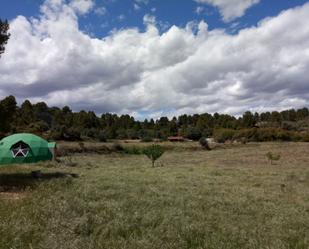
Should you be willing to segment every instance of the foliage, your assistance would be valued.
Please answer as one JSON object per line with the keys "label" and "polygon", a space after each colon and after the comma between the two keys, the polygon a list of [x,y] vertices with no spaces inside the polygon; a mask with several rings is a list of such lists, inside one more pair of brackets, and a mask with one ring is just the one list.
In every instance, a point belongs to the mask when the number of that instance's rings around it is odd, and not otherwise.
{"label": "foliage", "polygon": [[153,139],[150,137],[144,137],[140,140],[143,142],[153,142]]}
{"label": "foliage", "polygon": [[97,137],[100,142],[107,142],[106,134],[102,131],[99,132]]}
{"label": "foliage", "polygon": [[57,141],[62,140],[63,136],[63,134],[59,131],[55,130],[52,130],[49,135],[48,139]]}
{"label": "foliage", "polygon": [[36,122],[29,124],[28,129],[27,127],[28,131],[28,132],[33,133],[40,133],[45,132],[49,130],[49,127],[47,123],[43,121],[39,121],[37,122]]}
{"label": "foliage", "polygon": [[202,135],[200,130],[196,127],[188,127],[186,132],[185,137],[187,137],[187,138],[192,140],[197,141],[200,139]]}
{"label": "foliage", "polygon": [[152,163],[152,167],[156,166],[155,165],[155,161],[161,157],[164,153],[165,151],[163,147],[157,144],[153,144],[153,145],[147,147],[143,150],[143,154],[144,154],[150,159]]}
{"label": "foliage", "polygon": [[230,129],[216,129],[214,132],[214,137],[215,141],[217,141],[219,143],[223,143],[229,140],[233,140],[234,137],[236,133],[236,130]]}
{"label": "foliage", "polygon": [[4,51],[5,49],[4,45],[7,44],[8,40],[9,40],[10,34],[8,32],[9,28],[9,24],[7,20],[3,21],[0,18],[0,57],[1,55]]}
{"label": "foliage", "polygon": [[272,165],[273,163],[273,161],[279,161],[281,157],[279,154],[275,154],[271,152],[268,152],[266,155],[267,159],[269,160]]}
{"label": "foliage", "polygon": [[216,141],[222,143],[235,140],[240,141],[244,140],[249,142],[256,141],[260,142],[269,141],[308,141],[309,125],[309,112],[308,108],[304,108],[296,110],[293,109],[280,112],[267,112],[259,114],[257,113],[245,112],[242,116],[237,118],[230,115],[216,113],[212,115],[207,113],[190,115],[185,114],[171,119],[164,117],[155,120],[151,119],[142,121],[136,120],[132,117],[128,115],[119,115],[108,113],[102,114],[99,118],[94,112],[82,110],[78,112],[74,112],[67,106],[62,108],[54,107],[50,107],[44,102],[33,104],[27,99],[18,107],[14,96],[8,96],[0,101],[0,132],[5,134],[19,132],[32,132],[41,135],[47,134],[55,140],[79,141],[83,139],[95,140],[104,142],[108,139],[140,139],[145,142],[155,139],[165,140],[170,136],[180,135],[195,141],[197,141],[202,137],[214,137]]}
{"label": "foliage", "polygon": [[7,132],[11,130],[12,128],[12,124],[14,120],[16,117],[17,104],[14,96],[9,96],[0,101],[0,132]]}
{"label": "foliage", "polygon": [[119,151],[117,152],[121,151],[121,152],[125,150],[123,146],[118,142],[116,142],[112,145],[112,149],[115,151]]}
{"label": "foliage", "polygon": [[78,141],[82,140],[81,137],[81,129],[72,127],[73,128],[70,128],[66,129],[63,135],[63,137],[66,139],[64,140],[71,141]]}
{"label": "foliage", "polygon": [[124,152],[127,154],[135,155],[139,155],[142,154],[143,150],[142,152],[142,149],[136,146],[127,146],[129,147],[124,147]]}

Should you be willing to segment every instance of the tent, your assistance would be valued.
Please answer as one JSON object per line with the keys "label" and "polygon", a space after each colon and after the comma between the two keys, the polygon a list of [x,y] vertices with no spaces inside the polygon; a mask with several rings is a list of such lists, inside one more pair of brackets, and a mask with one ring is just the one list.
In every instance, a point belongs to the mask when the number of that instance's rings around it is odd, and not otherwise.
{"label": "tent", "polygon": [[56,142],[49,143],[45,140],[38,136],[32,134],[24,133],[16,134],[3,138],[0,142],[0,165],[6,164],[29,163],[36,163],[34,162],[53,160],[55,156]]}

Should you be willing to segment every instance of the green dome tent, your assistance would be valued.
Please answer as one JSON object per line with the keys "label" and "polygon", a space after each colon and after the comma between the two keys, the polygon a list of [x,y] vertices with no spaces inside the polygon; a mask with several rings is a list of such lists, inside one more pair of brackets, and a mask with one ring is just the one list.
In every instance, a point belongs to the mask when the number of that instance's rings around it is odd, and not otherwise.
{"label": "green dome tent", "polygon": [[35,162],[51,160],[54,158],[56,143],[49,143],[45,140],[36,135],[24,133],[16,134],[3,138],[0,142],[0,165],[6,164],[29,163],[35,163]]}

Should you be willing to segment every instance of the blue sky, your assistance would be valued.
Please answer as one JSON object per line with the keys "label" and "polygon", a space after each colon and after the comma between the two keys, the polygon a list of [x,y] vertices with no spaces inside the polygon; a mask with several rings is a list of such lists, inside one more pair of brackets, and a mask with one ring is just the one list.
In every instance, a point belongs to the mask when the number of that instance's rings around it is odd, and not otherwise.
{"label": "blue sky", "polygon": [[19,103],[27,99],[34,102],[44,101],[51,105],[63,106],[68,104],[74,110],[93,110],[98,114],[106,112],[131,114],[137,118],[181,115],[185,113],[217,112],[238,115],[248,110],[255,112],[279,110],[309,106],[309,84],[307,75],[309,70],[309,1],[300,0],[141,0],[2,0],[0,12],[0,18],[9,20],[11,36],[5,52],[0,59],[0,98],[12,94],[16,96]]}
{"label": "blue sky", "polygon": [[[207,4],[203,4],[190,0],[151,0],[147,1],[121,0],[95,0],[95,8],[104,10],[104,13],[99,13],[92,12],[80,18],[79,22],[81,27],[84,31],[88,32],[97,37],[102,37],[107,35],[112,29],[121,29],[131,27],[137,27],[142,30],[144,30],[143,18],[145,14],[149,14],[153,15],[164,24],[163,31],[167,28],[173,25],[181,26],[185,26],[188,22],[204,20],[208,23],[210,29],[221,28],[236,32],[245,27],[249,27],[257,24],[262,18],[274,16],[284,10],[309,2],[304,0],[262,0],[246,11],[245,15],[234,19],[228,22],[224,22],[221,17],[217,7]],[[37,17],[40,13],[39,9],[44,0],[4,0],[0,12],[0,17],[4,19],[13,19],[18,15],[22,15],[28,17]],[[199,15],[196,11],[198,7],[202,7],[203,10]],[[141,9],[137,10],[133,7],[137,6]]]}

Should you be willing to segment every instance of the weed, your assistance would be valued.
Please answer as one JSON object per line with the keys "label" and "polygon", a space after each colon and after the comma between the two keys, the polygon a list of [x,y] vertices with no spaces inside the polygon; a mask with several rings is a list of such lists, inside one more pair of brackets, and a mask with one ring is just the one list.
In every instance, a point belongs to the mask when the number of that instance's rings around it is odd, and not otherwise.
{"label": "weed", "polygon": [[268,152],[266,155],[267,158],[272,165],[273,163],[273,161],[279,161],[281,157],[279,154],[275,154],[271,152]]}

